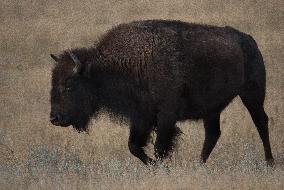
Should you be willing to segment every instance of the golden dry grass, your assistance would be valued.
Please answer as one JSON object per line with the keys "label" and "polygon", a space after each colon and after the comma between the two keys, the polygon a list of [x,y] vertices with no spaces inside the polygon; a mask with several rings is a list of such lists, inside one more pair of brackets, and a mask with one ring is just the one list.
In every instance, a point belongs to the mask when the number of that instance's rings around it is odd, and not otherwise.
{"label": "golden dry grass", "polygon": [[[96,1],[86,0],[74,1],[61,0],[47,1],[27,0],[23,1],[5,0],[0,2],[0,123],[0,189],[284,189],[284,108],[283,19],[283,0],[251,0],[243,2],[231,0],[194,0],[158,1],[100,0]],[[231,25],[254,36],[263,54],[267,69],[267,95],[265,107],[270,119],[270,129],[272,148],[277,163],[274,169],[267,168],[264,163],[263,148],[259,137],[247,111],[238,98],[223,112],[221,120],[222,135],[206,166],[199,166],[198,161],[204,136],[202,122],[186,122],[178,124],[184,133],[172,158],[168,163],[169,168],[162,166],[154,172],[146,168],[128,152],[127,145],[128,129],[126,124],[119,125],[111,121],[105,113],[98,120],[92,121],[90,135],[76,133],[71,129],[54,128],[49,122],[49,101],[50,79],[52,64],[49,54],[68,48],[92,45],[102,33],[116,24],[133,20],[151,18],[174,19],[219,25]],[[154,145],[150,145],[147,150],[151,155]]]}

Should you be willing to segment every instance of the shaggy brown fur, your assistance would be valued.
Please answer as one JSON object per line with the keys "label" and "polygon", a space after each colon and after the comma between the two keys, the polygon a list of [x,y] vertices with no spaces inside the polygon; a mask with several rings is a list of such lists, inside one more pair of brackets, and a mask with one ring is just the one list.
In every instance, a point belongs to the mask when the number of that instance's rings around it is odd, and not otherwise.
{"label": "shaggy brown fur", "polygon": [[264,145],[266,161],[273,164],[267,125],[268,120],[263,108],[263,103],[265,95],[265,69],[261,54],[253,38],[230,27],[219,27],[186,23],[178,21],[154,20],[148,20],[119,25],[105,34],[96,46],[89,48],[75,49],[70,51],[66,51],[58,57],[51,55],[58,62],[53,71],[51,98],[51,122],[56,125],[63,126],[73,125],[78,131],[85,130],[90,117],[96,114],[98,110],[102,108],[106,109],[114,115],[129,118],[131,124],[129,142],[129,148],[132,154],[146,164],[155,162],[146,155],[143,149],[147,144],[151,131],[155,129],[157,136],[155,144],[155,155],[157,159],[162,159],[168,156],[173,147],[174,141],[180,131],[175,125],[177,121],[189,119],[204,119],[205,139],[200,159],[205,163],[221,134],[220,127],[220,112],[239,94],[243,102],[248,109],[254,121]]}

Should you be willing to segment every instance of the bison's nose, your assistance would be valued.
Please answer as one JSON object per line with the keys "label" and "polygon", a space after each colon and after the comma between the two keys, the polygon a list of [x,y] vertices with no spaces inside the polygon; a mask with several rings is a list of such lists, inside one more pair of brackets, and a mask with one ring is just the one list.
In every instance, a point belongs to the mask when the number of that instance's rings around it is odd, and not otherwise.
{"label": "bison's nose", "polygon": [[62,115],[59,113],[55,114],[51,114],[50,118],[50,122],[55,125],[61,121],[62,119]]}

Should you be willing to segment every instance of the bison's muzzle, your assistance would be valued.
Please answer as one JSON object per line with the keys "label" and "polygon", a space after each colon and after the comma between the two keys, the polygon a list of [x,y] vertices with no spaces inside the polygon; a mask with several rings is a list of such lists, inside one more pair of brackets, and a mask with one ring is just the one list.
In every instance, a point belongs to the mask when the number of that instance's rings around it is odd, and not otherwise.
{"label": "bison's muzzle", "polygon": [[70,126],[71,124],[69,120],[69,117],[67,115],[59,113],[51,113],[50,116],[50,121],[53,125],[57,126],[66,127]]}

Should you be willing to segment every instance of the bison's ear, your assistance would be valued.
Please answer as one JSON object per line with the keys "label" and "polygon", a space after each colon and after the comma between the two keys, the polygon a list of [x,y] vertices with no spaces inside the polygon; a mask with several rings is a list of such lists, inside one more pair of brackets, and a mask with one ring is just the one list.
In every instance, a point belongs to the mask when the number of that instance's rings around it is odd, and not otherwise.
{"label": "bison's ear", "polygon": [[51,58],[55,60],[57,63],[59,59],[59,58],[53,54],[50,54]]}

